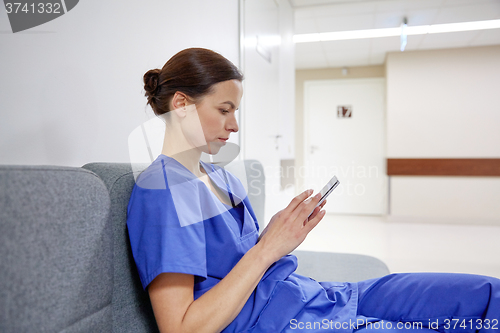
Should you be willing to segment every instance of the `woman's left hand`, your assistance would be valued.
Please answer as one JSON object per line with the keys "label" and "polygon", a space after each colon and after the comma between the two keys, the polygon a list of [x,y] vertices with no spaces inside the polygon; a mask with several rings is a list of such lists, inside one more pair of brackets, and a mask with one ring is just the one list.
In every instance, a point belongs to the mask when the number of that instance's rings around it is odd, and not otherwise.
{"label": "woman's left hand", "polygon": [[[324,200],[319,206],[315,208],[310,216],[304,220],[303,224],[304,226],[311,220],[315,217],[324,206],[328,200]],[[259,236],[258,241],[264,236],[268,229],[273,223],[279,215],[283,210],[280,210],[274,215]],[[312,199],[310,198],[305,201],[307,202]]]}

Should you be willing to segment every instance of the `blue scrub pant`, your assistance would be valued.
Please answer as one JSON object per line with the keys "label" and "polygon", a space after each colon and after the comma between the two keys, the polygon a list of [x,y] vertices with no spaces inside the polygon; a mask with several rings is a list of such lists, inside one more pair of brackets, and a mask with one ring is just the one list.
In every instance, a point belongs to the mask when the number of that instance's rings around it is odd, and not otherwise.
{"label": "blue scrub pant", "polygon": [[406,273],[404,274],[393,274],[380,278],[358,282],[358,303],[357,318],[358,322],[363,323],[355,332],[360,333],[366,333],[370,331],[405,332],[418,332],[422,333],[434,331],[445,332],[478,332],[482,333],[491,332],[500,333],[500,279],[485,276],[465,274],[435,273]]}

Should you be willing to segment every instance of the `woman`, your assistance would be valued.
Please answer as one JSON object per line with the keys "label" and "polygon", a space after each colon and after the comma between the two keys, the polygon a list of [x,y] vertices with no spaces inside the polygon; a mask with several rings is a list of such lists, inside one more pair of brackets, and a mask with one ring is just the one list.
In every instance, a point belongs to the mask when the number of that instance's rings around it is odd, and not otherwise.
{"label": "woman", "polygon": [[421,322],[422,326],[447,331],[457,319],[466,324],[462,331],[497,331],[500,312],[500,280],[488,277],[454,274],[396,274],[357,283],[318,282],[294,273],[297,265],[296,257],[289,255],[324,217],[323,204],[310,213],[319,201],[319,195],[311,196],[312,190],[305,191],[293,199],[287,207],[275,215],[259,238],[257,221],[240,180],[223,169],[200,161],[201,153],[216,154],[238,127],[235,114],[242,96],[242,75],[232,63],[217,53],[204,49],[186,49],[173,56],[161,70],[150,70],[144,76],[146,96],[154,112],[166,122],[166,128],[162,154],[139,176],[129,203],[127,224],[133,252],[143,286],[149,293],[158,326],[161,332],[321,332],[330,330],[350,332],[357,330],[398,328],[397,323]]}

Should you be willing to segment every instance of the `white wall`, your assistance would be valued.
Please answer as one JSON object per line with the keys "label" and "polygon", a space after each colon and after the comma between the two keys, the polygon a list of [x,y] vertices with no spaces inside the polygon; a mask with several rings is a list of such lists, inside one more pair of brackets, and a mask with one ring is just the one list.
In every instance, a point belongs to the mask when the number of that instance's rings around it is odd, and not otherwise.
{"label": "white wall", "polygon": [[[272,215],[286,206],[293,195],[280,190],[280,159],[293,157],[294,125],[294,99],[289,97],[294,95],[294,48],[292,39],[293,31],[293,12],[288,0],[246,0],[244,4],[244,29],[245,41],[243,51],[244,64],[243,69],[245,74],[241,129],[242,137],[243,159],[257,159],[263,164],[266,177],[266,208],[264,224],[268,222]],[[282,137],[277,139],[278,134]]]}
{"label": "white wall", "polygon": [[142,75],[150,68],[160,68],[175,53],[187,47],[205,47],[217,51],[238,65],[239,55],[239,37],[238,2],[233,0],[213,0],[209,1],[191,0],[176,1],[170,0],[138,0],[125,2],[116,0],[103,1],[88,0],[80,1],[74,9],[57,19],[24,32],[12,34],[4,7],[0,5],[0,164],[43,164],[77,166],[90,162],[128,162],[127,138],[131,131],[150,116],[143,93]]}
{"label": "white wall", "polygon": [[388,120],[387,124],[388,146],[388,156],[392,158],[417,157],[440,158],[471,158],[500,157],[500,96],[499,92],[500,72],[500,46],[495,46],[446,50],[388,53],[386,66],[388,90]]}
{"label": "white wall", "polygon": [[278,20],[281,39],[279,57],[279,94],[280,124],[279,132],[281,136],[279,143],[280,159],[295,159],[295,118],[294,114],[295,108],[295,79],[295,44],[293,43],[294,25],[294,16],[293,9],[288,0],[281,0],[278,2],[280,7]]}
{"label": "white wall", "polygon": [[[500,158],[500,96],[498,89],[500,74],[500,46],[483,47],[458,49],[389,53],[386,60],[387,94],[387,146],[388,158]],[[396,177],[392,176],[391,180],[390,197],[390,215],[421,221],[480,223],[500,223],[500,177]]]}

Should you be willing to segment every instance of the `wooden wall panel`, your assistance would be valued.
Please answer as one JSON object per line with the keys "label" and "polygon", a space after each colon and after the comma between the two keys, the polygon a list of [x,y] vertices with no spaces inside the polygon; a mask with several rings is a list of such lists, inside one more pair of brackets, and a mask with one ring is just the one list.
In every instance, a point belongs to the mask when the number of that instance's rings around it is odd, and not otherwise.
{"label": "wooden wall panel", "polygon": [[413,158],[409,159],[387,159],[387,174],[390,176],[473,176],[500,176],[500,158],[494,158],[466,159],[462,158],[458,159],[428,159]]}

